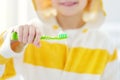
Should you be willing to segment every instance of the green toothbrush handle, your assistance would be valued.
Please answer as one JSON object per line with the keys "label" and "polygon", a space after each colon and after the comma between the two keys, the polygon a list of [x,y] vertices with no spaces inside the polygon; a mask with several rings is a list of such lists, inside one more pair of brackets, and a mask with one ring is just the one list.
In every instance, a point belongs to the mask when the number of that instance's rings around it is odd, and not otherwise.
{"label": "green toothbrush handle", "polygon": [[12,32],[11,36],[11,40],[18,40],[18,36],[17,32]]}

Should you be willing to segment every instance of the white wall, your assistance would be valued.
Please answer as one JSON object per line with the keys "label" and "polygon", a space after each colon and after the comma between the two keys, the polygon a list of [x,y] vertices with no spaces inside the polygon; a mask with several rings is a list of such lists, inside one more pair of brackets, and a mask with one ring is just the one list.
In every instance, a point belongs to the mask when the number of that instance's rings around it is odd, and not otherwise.
{"label": "white wall", "polygon": [[18,16],[17,18],[18,14],[18,13],[17,9],[18,11],[17,0],[0,0],[0,33],[6,29],[7,27],[11,26],[16,25],[18,21]]}
{"label": "white wall", "polygon": [[120,0],[102,0],[104,1],[104,5],[107,13],[107,19],[106,17],[107,22],[119,22],[120,24]]}

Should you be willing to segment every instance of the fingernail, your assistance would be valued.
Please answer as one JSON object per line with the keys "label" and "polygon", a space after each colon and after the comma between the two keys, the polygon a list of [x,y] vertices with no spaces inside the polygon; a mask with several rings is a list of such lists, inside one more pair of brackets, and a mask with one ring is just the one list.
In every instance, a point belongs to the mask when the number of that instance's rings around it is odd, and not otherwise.
{"label": "fingernail", "polygon": [[36,45],[39,49],[40,45],[38,42]]}

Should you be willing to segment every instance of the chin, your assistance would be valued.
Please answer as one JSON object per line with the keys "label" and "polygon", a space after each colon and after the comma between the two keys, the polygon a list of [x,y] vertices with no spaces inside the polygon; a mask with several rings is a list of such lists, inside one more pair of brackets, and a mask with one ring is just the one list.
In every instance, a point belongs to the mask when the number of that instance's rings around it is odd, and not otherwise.
{"label": "chin", "polygon": [[73,16],[77,14],[77,12],[71,11],[73,12],[69,11],[67,11],[59,13],[62,14],[64,16]]}

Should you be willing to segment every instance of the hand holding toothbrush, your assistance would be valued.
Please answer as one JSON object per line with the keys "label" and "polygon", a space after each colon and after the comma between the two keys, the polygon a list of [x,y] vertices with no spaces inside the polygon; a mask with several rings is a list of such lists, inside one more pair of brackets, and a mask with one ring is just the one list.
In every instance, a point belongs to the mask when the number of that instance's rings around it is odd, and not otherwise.
{"label": "hand holding toothbrush", "polygon": [[40,37],[41,35],[40,28],[33,25],[24,25],[20,26],[13,30],[12,36],[10,37],[12,37],[11,42],[11,47],[15,42],[19,42],[21,44],[14,49],[18,49],[17,52],[20,52],[24,47],[27,43],[31,43],[38,47],[40,47]]}
{"label": "hand holding toothbrush", "polygon": [[39,28],[34,26],[35,25],[24,25],[17,27],[17,29],[13,31],[11,37],[12,43],[16,42],[14,41],[19,41],[22,46],[18,47],[21,48],[22,48],[26,45],[24,44],[31,43],[35,45],[35,46],[40,47],[40,40],[63,40],[68,38],[67,34],[65,33],[60,33],[56,36],[42,35],[41,34],[40,29]]}

